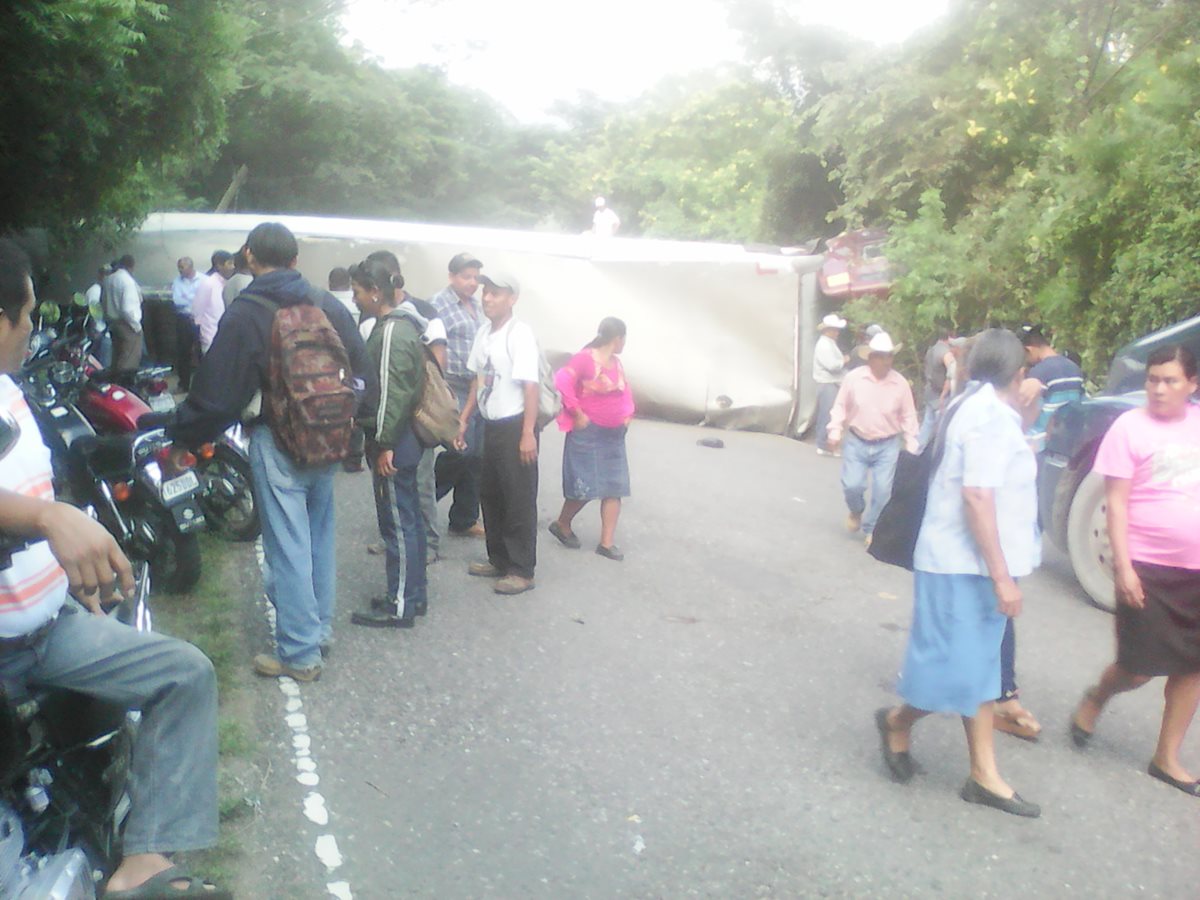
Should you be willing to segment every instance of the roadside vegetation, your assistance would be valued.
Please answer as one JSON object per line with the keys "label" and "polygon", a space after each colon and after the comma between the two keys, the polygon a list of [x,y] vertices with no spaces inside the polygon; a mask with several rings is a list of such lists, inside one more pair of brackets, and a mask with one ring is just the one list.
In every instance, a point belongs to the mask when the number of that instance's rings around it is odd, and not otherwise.
{"label": "roadside vegetation", "polygon": [[1195,0],[952,0],[946,18],[899,45],[879,49],[842,32],[799,25],[779,0],[728,0],[730,39],[744,46],[746,63],[649,86],[638,101],[617,106],[586,95],[560,105],[551,124],[519,123],[486,95],[454,85],[435,67],[385,71],[359,48],[343,45],[338,23],[343,0],[19,0],[0,11],[0,155],[0,229],[45,228],[47,247],[65,257],[84,238],[115,238],[153,208],[213,210],[224,198],[231,209],[380,217],[576,232],[588,226],[593,195],[606,194],[623,217],[623,234],[792,246],[863,225],[887,226],[900,276],[887,303],[855,302],[847,310],[854,322],[881,321],[912,349],[926,344],[939,318],[970,331],[990,323],[1042,322],[1095,373],[1124,340],[1195,311],[1200,278],[1200,11]]}
{"label": "roadside vegetation", "polygon": [[253,703],[246,660],[246,635],[247,606],[252,604],[258,586],[252,545],[229,543],[210,535],[202,535],[203,572],[197,585],[189,594],[173,595],[154,594],[151,601],[155,630],[195,643],[212,661],[218,678],[219,699],[219,807],[221,826],[219,843],[211,850],[190,854],[189,866],[222,884],[235,884],[242,861],[242,831],[254,823],[261,783],[258,748],[253,741]]}

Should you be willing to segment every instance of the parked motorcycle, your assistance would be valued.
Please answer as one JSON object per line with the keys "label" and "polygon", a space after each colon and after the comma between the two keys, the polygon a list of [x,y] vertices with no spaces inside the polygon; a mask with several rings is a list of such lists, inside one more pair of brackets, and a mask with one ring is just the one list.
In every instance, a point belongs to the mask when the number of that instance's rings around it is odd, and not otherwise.
{"label": "parked motorcycle", "polygon": [[[60,690],[20,691],[11,685],[0,684],[0,897],[16,900],[96,900],[96,884],[111,874],[121,858],[121,835],[129,807],[127,784],[132,743],[140,714],[102,704],[78,694]],[[151,629],[149,566],[135,562],[135,593],[109,612],[142,632]],[[12,554],[26,545],[0,537],[0,569],[10,564]]]}
{"label": "parked motorcycle", "polygon": [[131,559],[148,561],[155,582],[165,590],[181,592],[190,589],[199,578],[201,561],[197,532],[205,523],[199,499],[202,489],[193,454],[173,446],[161,429],[100,436],[78,407],[83,378],[74,364],[56,359],[46,333],[36,335],[20,377],[22,388],[52,457],[57,495],[75,505],[93,507],[100,522],[113,533]]}
{"label": "parked motorcycle", "polygon": [[[175,405],[166,379],[170,367],[157,366],[128,371],[103,371],[90,352],[96,329],[103,328],[103,323],[84,318],[52,342],[52,356],[75,366],[82,376],[78,394],[79,409],[100,434],[133,433],[147,413],[168,413]],[[195,448],[195,472],[201,483],[200,503],[209,529],[228,539],[238,541],[254,540],[262,530],[252,488],[248,449],[240,426],[233,426],[213,442]]]}

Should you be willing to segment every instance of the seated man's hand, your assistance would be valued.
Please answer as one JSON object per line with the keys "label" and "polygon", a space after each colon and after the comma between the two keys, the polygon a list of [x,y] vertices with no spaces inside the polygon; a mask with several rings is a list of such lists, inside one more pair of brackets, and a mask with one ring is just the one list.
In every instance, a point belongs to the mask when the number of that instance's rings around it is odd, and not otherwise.
{"label": "seated man's hand", "polygon": [[94,612],[100,612],[100,605],[110,603],[118,589],[123,596],[132,596],[135,586],[131,565],[113,537],[105,528],[81,511],[67,504],[56,502],[47,504],[39,519],[39,532],[48,542],[53,555],[67,574],[70,591]]}

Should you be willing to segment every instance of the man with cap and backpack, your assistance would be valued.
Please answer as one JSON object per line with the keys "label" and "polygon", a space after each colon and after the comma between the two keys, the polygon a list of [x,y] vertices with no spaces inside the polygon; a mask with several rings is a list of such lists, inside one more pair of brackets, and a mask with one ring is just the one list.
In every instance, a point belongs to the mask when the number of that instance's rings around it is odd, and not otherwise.
{"label": "man with cap and backpack", "polygon": [[191,446],[211,440],[239,418],[249,426],[253,486],[262,522],[265,590],[276,611],[276,654],[260,654],[253,659],[256,673],[265,677],[288,676],[305,683],[319,679],[331,639],[336,587],[333,481],[335,469],[347,455],[352,421],[361,391],[373,374],[352,316],[336,298],[306,281],[295,269],[299,246],[291,232],[280,223],[261,223],[250,232],[243,250],[254,279],[229,307],[194,380],[191,391],[167,428],[171,438]]}

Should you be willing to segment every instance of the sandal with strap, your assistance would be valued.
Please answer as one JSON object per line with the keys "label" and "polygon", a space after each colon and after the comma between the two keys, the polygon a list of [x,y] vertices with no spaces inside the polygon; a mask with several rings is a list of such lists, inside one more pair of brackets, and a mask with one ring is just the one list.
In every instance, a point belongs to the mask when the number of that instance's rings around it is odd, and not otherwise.
{"label": "sandal with strap", "polygon": [[1014,711],[996,709],[993,718],[995,729],[1027,741],[1036,742],[1041,731],[1042,727],[1033,714],[1023,708],[1019,707]]}
{"label": "sandal with strap", "polygon": [[[213,883],[190,874],[177,866],[172,865],[148,879],[140,885],[126,890],[105,892],[99,900],[171,900],[178,897],[192,898],[201,897],[211,900],[232,900],[233,895],[230,891],[218,888]],[[183,887],[175,885],[183,882]]]}
{"label": "sandal with strap", "polygon": [[1088,731],[1078,724],[1077,718],[1079,707],[1088,702],[1097,703],[1094,688],[1089,688],[1084,694],[1072,715],[1069,724],[1069,729],[1072,740],[1076,747],[1080,749],[1086,749],[1094,736],[1094,732]]}

